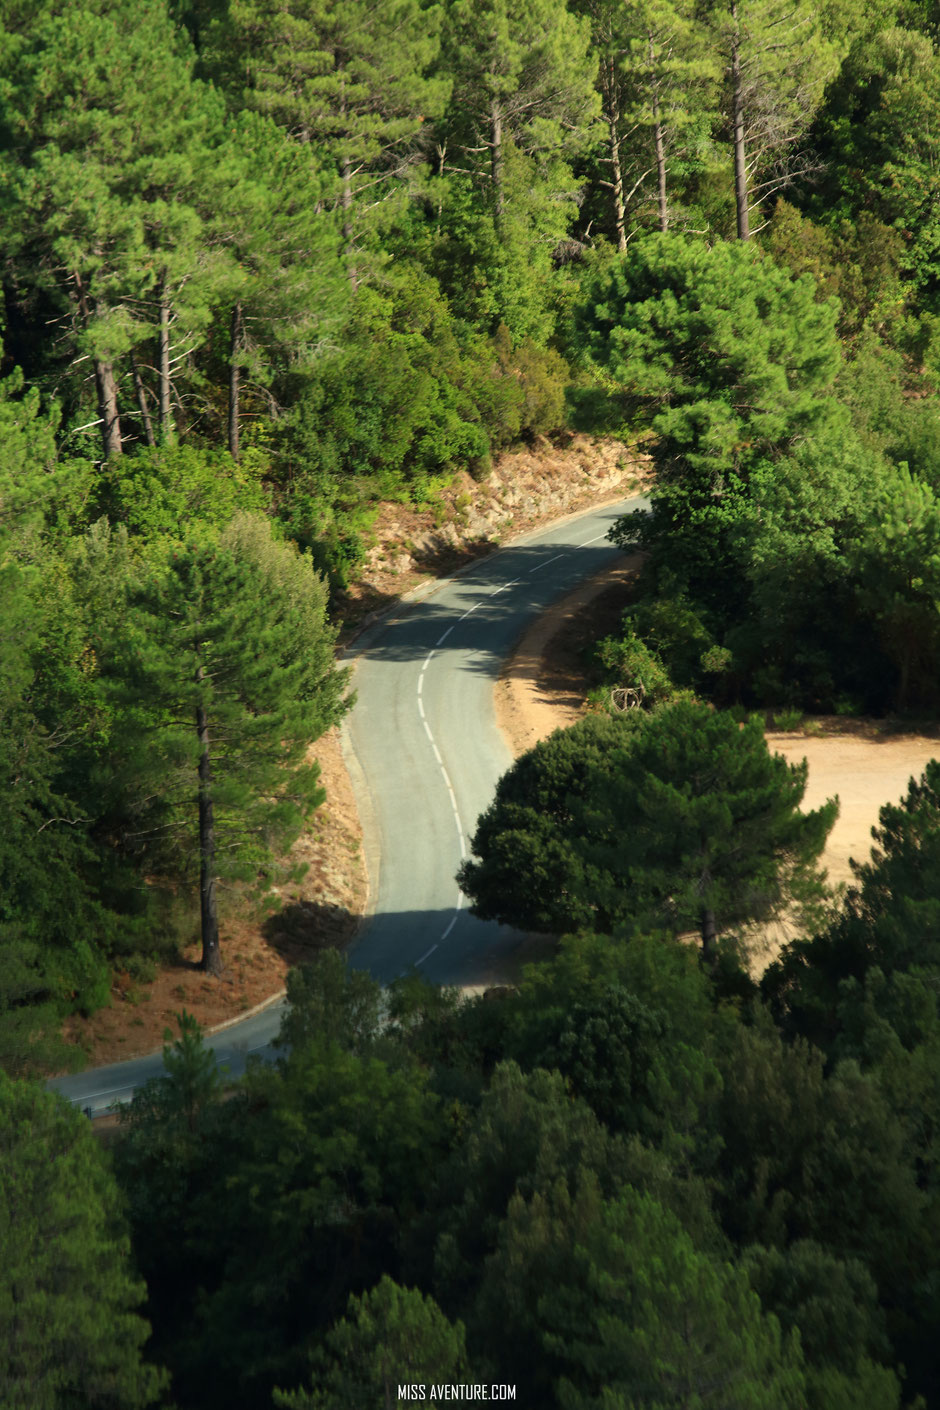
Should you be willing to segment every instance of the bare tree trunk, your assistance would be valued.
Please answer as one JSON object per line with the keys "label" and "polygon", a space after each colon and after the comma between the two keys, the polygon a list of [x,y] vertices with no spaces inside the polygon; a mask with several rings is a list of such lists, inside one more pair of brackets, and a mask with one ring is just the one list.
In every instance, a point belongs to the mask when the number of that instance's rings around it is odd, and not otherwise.
{"label": "bare tree trunk", "polygon": [[[200,874],[200,902],[202,947],[201,968],[216,977],[222,973],[215,883],[215,848],[211,766],[208,721],[204,705],[200,702],[196,708],[196,726],[200,749],[198,769],[199,783],[198,802],[199,820]],[[196,682],[201,682],[205,676],[201,664],[196,671]]]}
{"label": "bare tree trunk", "polygon": [[358,273],[353,259],[355,254],[351,214],[353,205],[351,164],[348,157],[344,157],[342,163],[342,181],[341,204],[343,212],[342,232],[344,241],[348,275],[353,292],[357,292],[359,281]]}
{"label": "bare tree trunk", "polygon": [[657,174],[659,218],[660,232],[666,232],[668,228],[668,214],[665,149],[658,92],[655,76],[655,54],[653,33],[648,33],[648,58],[652,98],[652,107],[655,154]]}
{"label": "bare tree trunk", "polygon": [[505,207],[504,188],[503,155],[502,145],[503,139],[503,115],[498,101],[494,98],[491,103],[490,114],[490,124],[491,174],[493,183],[495,200],[494,211],[494,221],[497,235],[501,241],[504,237],[504,211]]}
{"label": "bare tree trunk", "polygon": [[133,381],[142,423],[147,444],[152,447],[156,444],[152,420],[147,403],[146,390],[133,350],[130,354]]}
{"label": "bare tree trunk", "polygon": [[437,176],[441,178],[440,191],[437,202],[436,221],[439,229],[442,218],[444,200],[443,189],[443,179],[446,173],[446,162],[447,148],[446,142],[436,144],[436,154],[438,162]]}
{"label": "bare tree trunk", "polygon": [[658,100],[654,102],[654,136],[658,183],[659,223],[661,232],[667,232],[669,223],[668,212],[665,156],[662,125],[659,119],[659,105]]}
{"label": "bare tree trunk", "polygon": [[[98,408],[101,427],[103,453],[105,460],[122,454],[122,436],[118,409],[117,386],[112,363],[94,356],[93,361]],[[87,330],[92,322],[86,294],[80,273],[76,270],[73,275],[82,326]]]}
{"label": "bare tree trunk", "polygon": [[736,0],[732,0],[731,9],[733,28],[731,40],[731,87],[733,130],[733,151],[735,196],[737,220],[737,235],[740,240],[750,239],[748,188],[746,166],[744,95],[740,61],[740,34]]}
{"label": "bare tree trunk", "polygon": [[242,330],[242,306],[239,300],[233,307],[231,319],[231,333],[229,379],[228,432],[228,445],[232,457],[237,462],[240,456],[240,431],[239,422],[240,400],[240,368],[239,355],[241,350]]}
{"label": "bare tree trunk", "polygon": [[709,908],[704,908],[701,915],[702,960],[712,967],[717,963],[717,930],[714,912]]}
{"label": "bare tree trunk", "polygon": [[625,231],[625,208],[623,180],[616,121],[612,118],[608,121],[610,157],[612,172],[612,199],[618,251],[622,254],[628,249]]}
{"label": "bare tree trunk", "polygon": [[161,281],[159,315],[158,352],[158,374],[159,426],[161,439],[167,441],[173,439],[173,430],[171,405],[170,354],[170,310],[166,300],[165,280]]}
{"label": "bare tree trunk", "polygon": [[120,426],[117,395],[117,387],[112,362],[95,359],[94,365],[100,415],[102,419],[102,434],[105,459],[122,455],[122,435]]}
{"label": "bare tree trunk", "polygon": [[609,159],[611,168],[611,197],[618,250],[621,254],[626,253],[627,245],[625,230],[625,201],[622,168],[620,157],[619,110],[614,59],[605,59],[602,70],[604,114],[608,130]]}

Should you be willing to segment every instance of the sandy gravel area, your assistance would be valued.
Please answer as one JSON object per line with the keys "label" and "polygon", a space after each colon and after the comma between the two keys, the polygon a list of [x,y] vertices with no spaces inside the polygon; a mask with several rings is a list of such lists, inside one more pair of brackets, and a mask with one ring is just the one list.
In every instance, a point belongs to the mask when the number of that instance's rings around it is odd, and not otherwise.
{"label": "sandy gravel area", "polygon": [[940,755],[940,739],[918,734],[825,734],[819,737],[804,734],[768,732],[768,745],[792,762],[808,759],[809,773],[804,806],[813,809],[835,794],[840,798],[840,813],[822,858],[832,884],[851,881],[850,858],[860,862],[869,860],[872,829],[877,823],[880,806],[901,800],[912,776],[919,776],[929,760]]}

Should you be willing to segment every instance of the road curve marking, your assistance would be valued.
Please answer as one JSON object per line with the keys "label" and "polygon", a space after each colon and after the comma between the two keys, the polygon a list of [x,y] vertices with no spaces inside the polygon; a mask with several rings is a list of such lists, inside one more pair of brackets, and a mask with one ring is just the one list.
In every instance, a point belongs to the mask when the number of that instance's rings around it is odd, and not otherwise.
{"label": "road curve marking", "polygon": [[[469,608],[448,627],[428,653],[420,669],[416,691],[419,714],[449,795],[456,827],[461,859],[465,860],[467,856],[466,840],[453,785],[428,721],[422,697],[425,673],[434,655],[452,633],[456,626],[479,608],[485,599],[480,599]],[[457,901],[452,918],[437,943],[415,962],[416,966],[424,963],[450,934],[457,922],[464,898],[462,892],[458,888]],[[530,568],[525,576],[570,555],[566,550]],[[487,596],[492,597],[522,582],[520,577],[493,588]]]}

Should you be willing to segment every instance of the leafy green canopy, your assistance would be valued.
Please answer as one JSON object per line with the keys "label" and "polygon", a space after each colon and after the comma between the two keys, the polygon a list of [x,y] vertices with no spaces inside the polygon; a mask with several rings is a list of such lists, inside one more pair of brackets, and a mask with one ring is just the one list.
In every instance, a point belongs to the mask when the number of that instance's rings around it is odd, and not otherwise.
{"label": "leafy green canopy", "polygon": [[600,932],[664,925],[677,932],[700,928],[707,946],[713,926],[719,931],[777,914],[793,903],[808,905],[821,894],[815,863],[838,810],[834,800],[809,815],[799,812],[808,770],[769,753],[759,720],[740,725],[730,716],[684,697],[652,714],[613,719],[592,717],[550,738],[522,757],[500,781],[493,806],[481,817],[472,846],[475,859],[465,863],[458,876],[478,915],[529,929],[564,932],[584,926]]}
{"label": "leafy green canopy", "polygon": [[876,33],[860,37],[845,60],[818,121],[816,136],[827,165],[817,203],[828,219],[834,214],[855,219],[860,212],[869,212],[903,236],[903,266],[930,306],[935,307],[940,254],[937,236],[937,195],[932,175],[938,156],[937,118],[940,111],[940,62],[932,36],[917,29],[887,24]]}
{"label": "leafy green canopy", "polygon": [[165,1377],[140,1358],[150,1328],[137,1312],[145,1292],[129,1266],[127,1237],[122,1224],[118,1191],[85,1118],[60,1098],[33,1084],[13,1082],[0,1072],[0,1245],[4,1269],[0,1285],[0,1400],[8,1410],[62,1410],[77,1404],[109,1410],[135,1410],[158,1401]]}

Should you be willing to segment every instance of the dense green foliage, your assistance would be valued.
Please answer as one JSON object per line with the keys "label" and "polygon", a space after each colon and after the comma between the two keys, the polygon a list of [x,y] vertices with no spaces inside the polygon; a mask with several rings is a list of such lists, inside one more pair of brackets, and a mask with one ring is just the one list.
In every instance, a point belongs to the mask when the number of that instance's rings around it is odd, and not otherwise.
{"label": "dense green foliage", "polygon": [[[823,1033],[823,1049],[791,1033],[813,1019],[827,974],[800,945],[766,986],[770,1007],[752,986],[723,999],[727,977],[697,962],[694,948],[660,934],[617,939],[582,933],[500,996],[468,1000],[404,979],[386,994],[331,955],[293,977],[288,1052],[274,1067],[257,1068],[221,1101],[190,1025],[168,1057],[168,1075],[135,1098],[115,1153],[156,1328],[154,1350],[170,1367],[179,1406],[266,1405],[307,1408],[396,1401],[398,1384],[458,1381],[514,1383],[518,1400],[549,1407],[716,1405],[894,1410],[936,1394],[940,1371],[934,1351],[938,1094],[935,966],[898,970],[862,1003],[843,983],[838,1027]],[[843,956],[867,948],[835,920],[830,933]],[[861,883],[869,893],[896,850],[889,842]],[[940,832],[923,814],[918,835]]]}
{"label": "dense green foliage", "polygon": [[538,744],[501,779],[493,805],[481,817],[471,848],[478,860],[464,863],[459,878],[476,914],[521,928],[561,933],[585,927],[601,932],[669,926],[676,934],[699,928],[708,953],[718,932],[771,916],[796,903],[808,904],[822,889],[814,865],[838,811],[835,800],[813,814],[799,813],[808,770],[769,753],[759,719],[740,727],[732,717],[689,699],[681,699],[650,714],[637,711],[615,718],[593,717]]}
{"label": "dense green foliage", "polygon": [[143,1361],[140,1352],[150,1330],[138,1312],[145,1290],[128,1267],[128,1242],[118,1191],[84,1118],[61,1099],[30,1084],[14,1082],[0,1072],[0,1243],[4,1252],[0,1288],[0,1397],[8,1410],[62,1410],[72,1405],[130,1410],[157,1402],[165,1377]]}
{"label": "dense green foliage", "polygon": [[[597,425],[616,426],[642,415],[657,435],[652,451],[658,473],[650,510],[619,522],[614,538],[651,549],[640,602],[626,615],[623,646],[608,642],[602,658],[611,674],[663,697],[670,686],[706,689],[722,698],[830,709],[935,707],[940,650],[936,629],[935,411],[929,399],[906,407],[896,361],[867,325],[847,365],[837,336],[838,304],[826,296],[840,245],[820,240],[813,281],[807,269],[794,277],[750,243],[699,246],[673,236],[649,238],[592,283],[575,325],[577,342],[600,385],[581,394],[582,412]],[[808,230],[783,209],[775,245],[785,256]],[[834,287],[844,293],[854,273],[843,268]]]}
{"label": "dense green foliage", "polygon": [[[675,0],[628,6],[546,0],[371,5],[243,0],[11,3],[0,8],[0,223],[5,247],[0,559],[6,610],[0,650],[0,789],[9,823],[0,846],[0,1048],[8,1065],[52,1060],[61,1012],[102,1003],[114,959],[145,967],[192,927],[193,880],[225,855],[234,874],[264,873],[318,796],[290,767],[339,708],[326,661],[331,629],[318,617],[315,694],[295,709],[296,668],[253,602],[262,591],[260,515],[274,524],[268,557],[292,541],[340,591],[361,564],[375,505],[382,496],[429,504],[459,469],[484,478],[495,451],[576,423],[649,434],[657,474],[651,515],[621,526],[619,538],[651,549],[638,603],[599,654],[608,679],[658,701],[689,688],[726,703],[852,710],[937,706],[940,422],[932,395],[939,362],[930,187],[937,62],[930,25],[917,9],[828,4],[819,14],[767,0],[696,10]],[[257,633],[221,710],[246,709],[236,760],[198,752],[191,671],[165,614],[199,611],[196,577],[211,586],[216,631],[240,639],[239,611]],[[200,757],[212,774],[218,843],[195,821]],[[250,674],[267,677],[266,701],[248,699]],[[227,852],[233,805],[244,821],[236,850]],[[235,542],[230,525],[249,514],[257,528]]]}
{"label": "dense green foliage", "polygon": [[[724,939],[787,904],[817,899],[814,864],[833,809],[799,813],[805,775],[769,754],[747,708],[933,711],[940,705],[940,276],[936,178],[940,76],[936,13],[921,0],[689,3],[683,0],[3,0],[0,4],[0,231],[4,247],[0,439],[0,1066],[12,1072],[62,1065],[61,1018],[106,1003],[114,963],[142,973],[193,929],[198,890],[208,968],[219,958],[215,884],[226,875],[263,889],[321,795],[308,746],[343,710],[327,609],[360,566],[379,499],[429,504],[458,470],[482,480],[496,451],[573,426],[645,437],[655,472],[650,513],[622,522],[616,538],[647,550],[637,599],[598,655],[609,682],[643,695],[635,720],[596,719],[539,747],[504,779],[462,878],[483,913],[575,935],[512,989],[471,1001],[407,978],[384,994],[333,957],[291,976],[280,1060],[226,1085],[186,1013],[163,1080],[136,1095],[107,1166],[84,1121],[37,1088],[0,1076],[0,1401],[15,1407],[339,1408],[396,1404],[401,1383],[504,1382],[544,1410],[898,1410],[940,1403],[940,1082],[940,777],[936,764],[882,815],[874,854],[839,909],[803,911],[803,930],[758,985]],[[700,930],[709,965],[679,933]]]}

